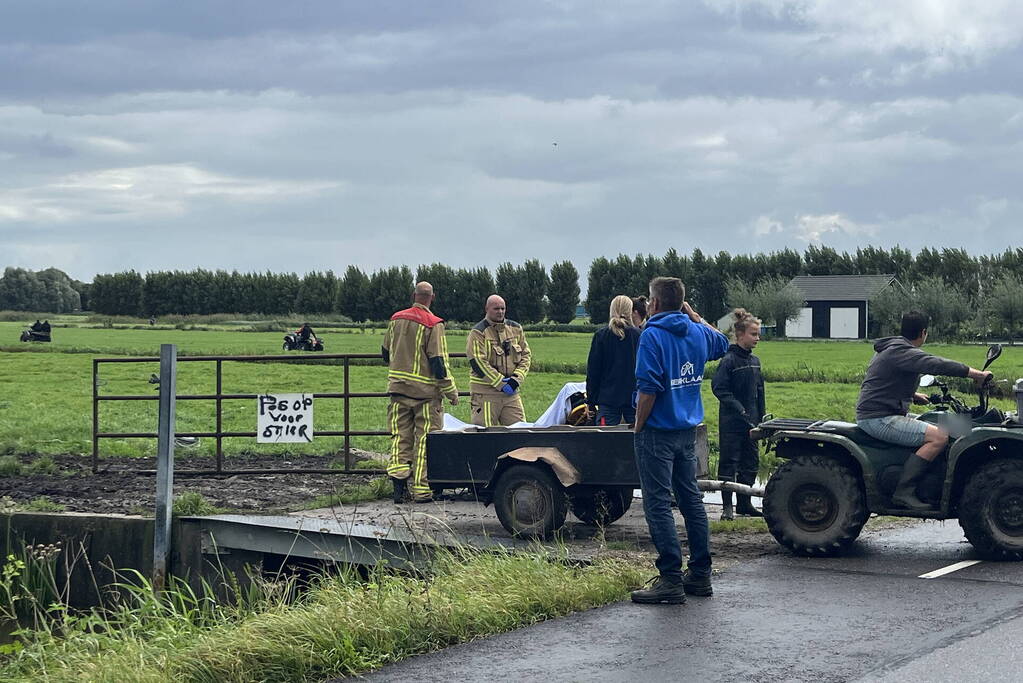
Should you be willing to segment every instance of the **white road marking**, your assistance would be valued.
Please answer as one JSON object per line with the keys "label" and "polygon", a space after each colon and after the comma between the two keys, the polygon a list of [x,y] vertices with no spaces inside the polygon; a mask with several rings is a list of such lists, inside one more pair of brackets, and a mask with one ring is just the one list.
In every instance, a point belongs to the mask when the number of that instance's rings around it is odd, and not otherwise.
{"label": "white road marking", "polygon": [[982,560],[972,560],[968,561],[962,561],[921,575],[917,578],[928,579],[933,579],[980,563]]}

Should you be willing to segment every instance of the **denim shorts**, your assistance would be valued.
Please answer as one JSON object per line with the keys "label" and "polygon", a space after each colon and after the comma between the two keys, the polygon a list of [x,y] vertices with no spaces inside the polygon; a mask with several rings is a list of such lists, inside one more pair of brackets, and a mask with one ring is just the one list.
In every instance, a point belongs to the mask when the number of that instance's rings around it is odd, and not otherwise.
{"label": "denim shorts", "polygon": [[917,447],[923,444],[928,424],[916,418],[902,415],[895,415],[886,417],[862,419],[857,421],[857,425],[870,436],[883,441],[909,447]]}

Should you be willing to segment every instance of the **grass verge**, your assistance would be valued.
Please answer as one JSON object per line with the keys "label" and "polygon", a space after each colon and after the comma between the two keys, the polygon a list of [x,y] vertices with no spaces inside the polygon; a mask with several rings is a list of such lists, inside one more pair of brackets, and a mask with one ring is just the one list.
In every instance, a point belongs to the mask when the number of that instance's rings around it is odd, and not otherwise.
{"label": "grass verge", "polygon": [[2,680],[81,681],[314,681],[364,672],[411,656],[622,599],[644,579],[636,567],[620,560],[604,559],[583,568],[537,554],[467,552],[439,557],[427,577],[412,577],[378,571],[366,581],[351,573],[323,579],[293,605],[270,599],[259,612],[218,605],[197,608],[194,600],[139,598],[140,603],[116,616],[116,629],[99,628],[87,619],[72,623],[61,637],[44,630],[8,656],[0,672]]}

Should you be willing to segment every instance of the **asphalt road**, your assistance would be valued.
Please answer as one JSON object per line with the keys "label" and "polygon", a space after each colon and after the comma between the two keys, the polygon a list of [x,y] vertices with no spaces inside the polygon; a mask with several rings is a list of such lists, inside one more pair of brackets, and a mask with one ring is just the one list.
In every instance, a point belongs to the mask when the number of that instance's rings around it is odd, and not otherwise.
{"label": "asphalt road", "polygon": [[1023,636],[1023,564],[976,563],[931,579],[918,577],[976,558],[955,522],[925,522],[875,535],[858,545],[855,555],[834,559],[805,559],[784,555],[768,556],[734,566],[715,576],[715,595],[711,598],[691,598],[686,606],[642,606],[624,602],[408,660],[366,676],[369,680],[474,681],[501,679],[519,681],[900,681],[1023,681],[1023,656],[1017,646]]}

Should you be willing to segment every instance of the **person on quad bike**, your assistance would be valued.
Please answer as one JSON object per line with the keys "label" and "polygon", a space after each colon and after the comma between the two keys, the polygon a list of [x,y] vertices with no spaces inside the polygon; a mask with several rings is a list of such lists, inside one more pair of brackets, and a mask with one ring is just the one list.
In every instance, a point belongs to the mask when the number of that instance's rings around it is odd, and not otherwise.
{"label": "person on quad bike", "polygon": [[310,326],[308,322],[304,322],[302,326],[296,331],[299,341],[305,343],[314,343],[316,339],[316,335]]}
{"label": "person on quad bike", "polygon": [[962,363],[928,354],[920,349],[927,339],[929,319],[926,314],[913,310],[902,315],[900,335],[877,340],[874,345],[875,354],[868,365],[856,408],[856,420],[859,427],[869,435],[879,440],[918,449],[906,461],[891,501],[896,505],[914,510],[928,510],[932,507],[917,497],[916,488],[932,461],[943,452],[948,442],[948,433],[940,427],[908,416],[910,401],[919,404],[929,403],[926,396],[916,391],[921,373],[970,378],[982,383],[990,380],[992,372],[977,370]]}
{"label": "person on quad bike", "polygon": [[[719,449],[718,480],[731,481],[753,486],[759,470],[759,456],[757,443],[750,438],[750,431],[760,423],[765,413],[765,388],[759,358],[752,353],[760,339],[761,321],[744,309],[738,308],[733,311],[732,328],[735,340],[718,366],[712,379],[712,391],[719,401]],[[732,491],[722,491],[722,520],[734,520],[734,514],[761,517],[762,513],[753,506],[749,495],[736,494],[736,507],[733,512]]]}

